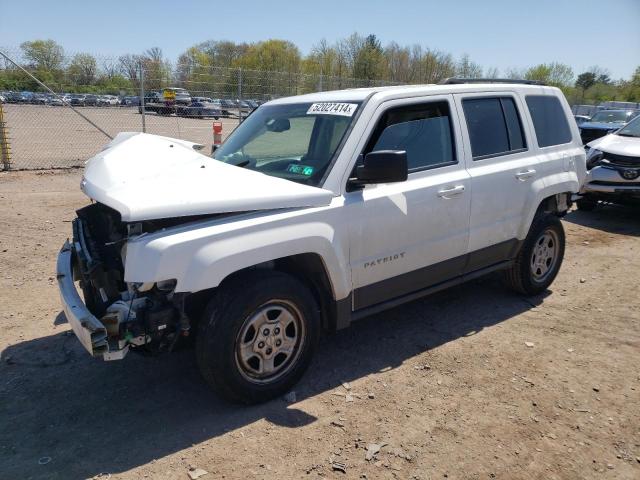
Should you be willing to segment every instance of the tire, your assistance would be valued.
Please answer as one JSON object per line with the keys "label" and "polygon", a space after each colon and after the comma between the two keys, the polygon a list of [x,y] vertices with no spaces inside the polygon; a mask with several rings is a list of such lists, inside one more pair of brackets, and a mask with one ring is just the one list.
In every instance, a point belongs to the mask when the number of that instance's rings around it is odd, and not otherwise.
{"label": "tire", "polygon": [[584,197],[576,201],[577,208],[582,211],[593,211],[596,207],[598,202],[594,200],[587,197]]}
{"label": "tire", "polygon": [[320,319],[317,304],[308,289],[292,276],[280,272],[256,270],[239,276],[220,287],[210,302],[200,323],[196,340],[196,355],[199,368],[206,382],[223,397],[229,401],[250,404],[260,403],[283,395],[301,378],[311,361],[318,340],[320,329]]}
{"label": "tire", "polygon": [[513,264],[505,273],[505,281],[513,290],[526,295],[538,295],[547,289],[555,279],[563,261],[565,246],[565,236],[563,227],[557,215],[544,214],[535,217],[528,234]]}

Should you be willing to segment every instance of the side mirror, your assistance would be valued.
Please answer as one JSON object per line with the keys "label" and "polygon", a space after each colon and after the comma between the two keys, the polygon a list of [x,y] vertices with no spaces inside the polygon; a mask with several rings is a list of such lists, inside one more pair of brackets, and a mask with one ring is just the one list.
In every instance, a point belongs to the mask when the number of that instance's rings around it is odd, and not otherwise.
{"label": "side mirror", "polygon": [[370,184],[385,183],[402,182],[407,180],[408,174],[407,155],[406,151],[382,150],[368,153],[364,158],[364,163],[356,167],[356,178],[354,183],[359,184]]}

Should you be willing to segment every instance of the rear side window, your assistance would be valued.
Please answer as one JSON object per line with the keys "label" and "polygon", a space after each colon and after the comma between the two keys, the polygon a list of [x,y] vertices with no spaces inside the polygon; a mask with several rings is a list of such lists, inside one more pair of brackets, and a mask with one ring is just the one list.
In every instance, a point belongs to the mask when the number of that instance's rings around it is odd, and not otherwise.
{"label": "rear side window", "polygon": [[526,97],[526,102],[531,115],[536,134],[538,146],[545,147],[569,143],[572,139],[570,128],[563,108],[558,98],[553,96],[531,95]]}
{"label": "rear side window", "polygon": [[517,152],[526,149],[526,143],[523,133],[521,121],[513,97],[500,97],[498,98],[487,98],[467,99],[463,100],[463,108],[469,133],[473,158],[475,160]]}
{"label": "rear side window", "polygon": [[445,101],[394,108],[385,112],[378,124],[365,152],[384,150],[405,150],[407,154],[408,167],[410,172],[433,167],[448,165],[456,162],[455,151],[448,103]]}

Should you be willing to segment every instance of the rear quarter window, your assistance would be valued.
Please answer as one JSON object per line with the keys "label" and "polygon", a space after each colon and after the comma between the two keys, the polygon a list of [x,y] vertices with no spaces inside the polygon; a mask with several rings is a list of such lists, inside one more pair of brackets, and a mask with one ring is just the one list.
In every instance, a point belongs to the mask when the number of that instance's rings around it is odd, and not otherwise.
{"label": "rear quarter window", "polygon": [[558,98],[554,96],[532,95],[527,95],[526,101],[533,123],[539,147],[545,147],[564,144],[568,143],[572,141],[572,136],[565,112]]}

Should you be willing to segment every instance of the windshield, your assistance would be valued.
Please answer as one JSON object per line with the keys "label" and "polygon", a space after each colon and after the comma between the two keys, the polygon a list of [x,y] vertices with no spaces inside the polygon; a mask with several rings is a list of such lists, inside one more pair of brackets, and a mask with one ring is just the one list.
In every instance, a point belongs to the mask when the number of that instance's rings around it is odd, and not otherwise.
{"label": "windshield", "polygon": [[353,116],[359,105],[359,102],[339,103],[304,103],[284,105],[268,105],[259,107],[242,123],[215,153],[214,159],[274,176],[313,186],[319,185],[347,129],[353,120]]}
{"label": "windshield", "polygon": [[620,136],[624,136],[640,138],[640,115],[632,121],[627,125],[617,132],[616,134]]}
{"label": "windshield", "polygon": [[630,116],[631,112],[623,111],[602,111],[597,113],[592,117],[591,122],[610,123],[615,123],[626,122]]}

